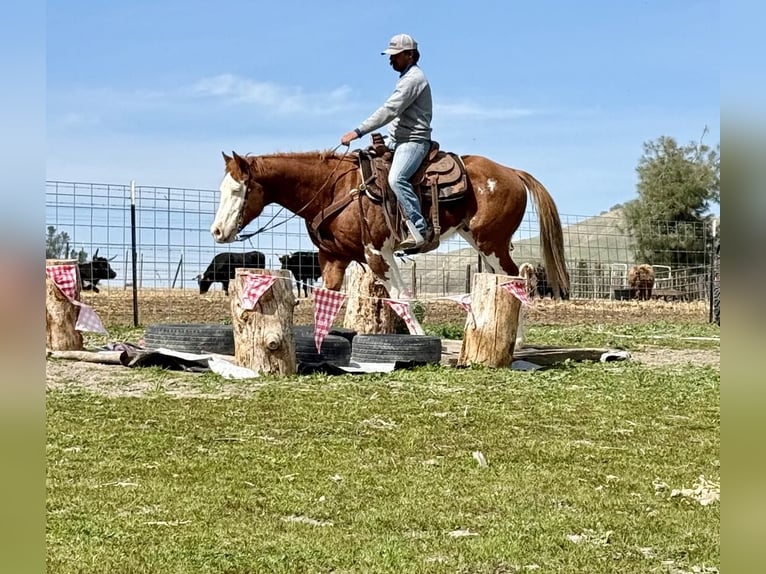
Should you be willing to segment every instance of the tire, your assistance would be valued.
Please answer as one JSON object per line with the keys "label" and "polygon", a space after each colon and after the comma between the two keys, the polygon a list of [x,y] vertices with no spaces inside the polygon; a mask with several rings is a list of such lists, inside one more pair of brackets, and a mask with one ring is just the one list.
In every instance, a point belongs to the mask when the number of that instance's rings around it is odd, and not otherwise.
{"label": "tire", "polygon": [[[328,333],[328,335],[332,335],[344,337],[350,344],[357,333],[355,330],[341,327],[332,327]],[[315,325],[301,325],[292,327],[295,335],[309,336],[313,338],[315,329]]]}
{"label": "tire", "polygon": [[419,363],[437,363],[441,362],[442,349],[441,338],[432,336],[401,334],[357,334],[353,341],[351,359],[356,362],[381,363],[387,363],[401,361]]}
{"label": "tire", "polygon": [[[153,324],[146,327],[144,338],[146,349],[166,348],[173,350],[194,353],[214,353],[234,356],[235,352],[233,329],[232,325],[206,324]],[[351,343],[343,336],[328,334],[322,342],[321,353],[317,353],[314,339],[313,326],[304,334],[298,332],[298,327],[294,332],[296,362],[313,365],[325,362],[339,366],[346,366],[350,363]]]}
{"label": "tire", "polygon": [[146,348],[150,349],[165,348],[173,350],[194,353],[214,353],[228,355],[234,355],[234,344],[233,329],[231,325],[209,324],[192,324],[153,324],[146,327],[144,339]]}
{"label": "tire", "polygon": [[350,361],[351,353],[351,345],[347,339],[341,336],[329,334],[323,339],[320,353],[317,352],[312,328],[310,334],[304,334],[294,333],[295,349],[297,363],[305,365],[316,365],[322,363],[327,363],[338,366],[348,366]]}

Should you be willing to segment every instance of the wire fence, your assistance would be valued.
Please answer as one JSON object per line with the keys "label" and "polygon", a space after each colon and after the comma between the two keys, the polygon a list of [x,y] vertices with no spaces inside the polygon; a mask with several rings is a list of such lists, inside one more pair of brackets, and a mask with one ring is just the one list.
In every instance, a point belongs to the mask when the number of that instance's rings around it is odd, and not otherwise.
{"label": "wire fence", "polygon": [[[135,209],[137,248],[137,289],[172,290],[174,297],[200,297],[196,276],[203,272],[217,253],[257,251],[264,253],[266,268],[280,269],[279,256],[298,251],[315,251],[302,220],[274,205],[266,207],[259,221],[272,218],[280,226],[245,241],[226,245],[215,244],[209,231],[218,203],[218,192],[214,190],[163,187],[135,186]],[[709,300],[713,270],[712,241],[708,227],[698,223],[680,225],[674,222],[654,222],[640,232],[661,237],[675,236],[674,247],[655,252],[651,261],[636,261],[634,241],[627,231],[621,210],[617,209],[594,216],[561,215],[572,299],[618,300],[625,298],[629,270],[633,265],[645,263],[653,265],[655,272],[654,297],[692,301]],[[56,233],[67,233],[72,250],[109,257],[118,278],[100,283],[103,292],[132,288],[131,231],[131,185],[47,181],[46,186],[46,228],[53,225]],[[401,271],[418,298],[455,295],[469,292],[472,274],[482,270],[478,254],[461,238],[447,238],[436,251],[401,260]],[[512,242],[512,256],[516,264],[541,262],[538,219],[534,209],[529,209]]]}

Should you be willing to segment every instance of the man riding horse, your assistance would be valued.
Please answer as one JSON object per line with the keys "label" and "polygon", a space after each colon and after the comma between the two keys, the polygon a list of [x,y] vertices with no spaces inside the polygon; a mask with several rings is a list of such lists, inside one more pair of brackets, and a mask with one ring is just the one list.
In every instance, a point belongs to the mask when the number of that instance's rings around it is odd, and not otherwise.
{"label": "man riding horse", "polygon": [[395,247],[401,250],[413,250],[425,244],[428,233],[427,223],[422,213],[418,198],[413,189],[410,179],[418,169],[431,148],[432,97],[429,83],[418,64],[420,56],[417,42],[408,34],[399,34],[392,37],[388,46],[380,55],[389,55],[390,64],[399,75],[394,91],[381,107],[355,129],[342,136],[341,144],[348,146],[350,142],[390,123],[387,147],[394,152],[389,172],[388,181],[407,219],[406,224],[409,235]]}

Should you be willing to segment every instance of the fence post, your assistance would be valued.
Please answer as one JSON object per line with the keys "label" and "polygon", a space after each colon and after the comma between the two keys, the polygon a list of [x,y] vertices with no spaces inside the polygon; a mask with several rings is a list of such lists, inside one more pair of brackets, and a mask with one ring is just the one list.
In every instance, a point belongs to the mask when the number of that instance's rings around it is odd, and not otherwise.
{"label": "fence post", "polygon": [[[46,273],[45,281],[46,285],[46,348],[52,350],[83,350],[83,338],[81,332],[76,329],[76,322],[80,308],[73,304],[69,299]],[[76,260],[68,259],[46,259],[46,267],[60,265],[74,265],[76,278],[74,289],[74,301],[80,301],[80,288],[81,282]]]}
{"label": "fence post", "polygon": [[488,273],[478,273],[473,276],[472,289],[472,312],[467,315],[462,345],[458,361],[459,365],[477,364],[503,368],[510,366],[515,346],[521,301],[500,285],[509,281],[523,281],[522,277],[513,277]]}
{"label": "fence post", "polygon": [[181,268],[183,261],[183,255],[182,253],[178,264],[176,270],[172,283],[171,288],[175,288],[177,278]]}
{"label": "fence post", "polygon": [[133,303],[133,326],[137,327],[139,323],[137,293],[137,264],[136,257],[137,253],[136,240],[136,216],[135,193],[135,181],[131,179],[131,234],[132,256],[132,279],[133,283],[132,287]]}
{"label": "fence post", "polygon": [[[230,283],[230,301],[235,348],[235,361],[238,365],[246,367],[260,373],[287,375],[295,374],[297,370],[293,329],[293,313],[296,303],[288,270],[273,270],[242,268],[235,268],[235,279]],[[253,309],[243,307],[240,296],[244,291],[247,275],[266,275],[279,277],[271,287],[262,295]]]}
{"label": "fence post", "polygon": [[467,266],[466,264],[465,286],[465,291],[466,293],[470,293],[471,281],[471,266],[469,263]]}

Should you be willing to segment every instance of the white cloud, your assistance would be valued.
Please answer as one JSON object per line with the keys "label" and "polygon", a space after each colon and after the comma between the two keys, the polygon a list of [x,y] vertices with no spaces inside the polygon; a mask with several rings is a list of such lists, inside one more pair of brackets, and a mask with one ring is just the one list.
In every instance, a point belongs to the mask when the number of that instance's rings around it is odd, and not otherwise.
{"label": "white cloud", "polygon": [[96,127],[101,123],[101,118],[97,115],[88,115],[83,113],[73,112],[69,112],[62,115],[59,119],[59,123],[60,127],[67,129],[73,128]]}
{"label": "white cloud", "polygon": [[434,107],[435,115],[452,119],[493,119],[497,120],[522,118],[540,114],[543,112],[526,108],[504,107],[498,108],[488,107],[478,103],[468,102],[457,102],[453,103],[435,103]]}
{"label": "white cloud", "polygon": [[222,74],[200,80],[190,87],[190,93],[195,96],[215,98],[235,103],[253,104],[277,113],[297,113],[328,114],[347,108],[350,90],[346,85],[327,92],[305,93],[302,88],[294,86],[285,86],[268,82],[261,82],[229,74]]}

